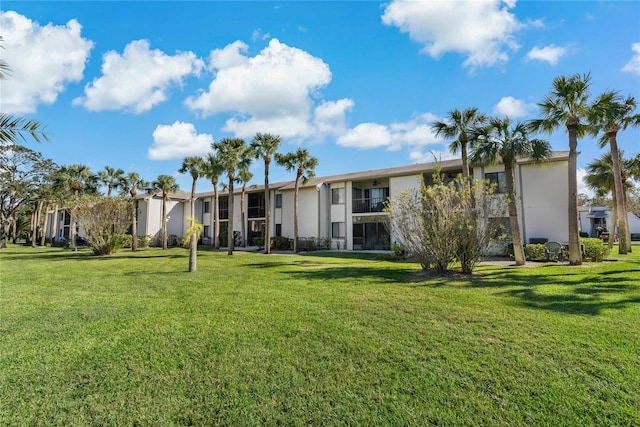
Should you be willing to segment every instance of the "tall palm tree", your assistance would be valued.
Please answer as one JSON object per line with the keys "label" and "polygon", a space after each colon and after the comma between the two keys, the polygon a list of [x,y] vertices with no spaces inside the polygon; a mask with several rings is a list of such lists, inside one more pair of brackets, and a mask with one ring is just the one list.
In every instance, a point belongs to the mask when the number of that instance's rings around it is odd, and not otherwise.
{"label": "tall palm tree", "polygon": [[269,170],[272,157],[277,151],[281,142],[280,136],[268,134],[257,133],[251,143],[251,149],[255,158],[262,158],[264,161],[264,169],[265,177],[264,181],[265,195],[265,253],[270,254],[270,234],[271,214],[270,201],[269,178]]}
{"label": "tall palm tree", "polygon": [[108,191],[107,193],[107,197],[111,197],[112,190],[115,188],[118,188],[124,175],[124,171],[120,168],[116,169],[109,166],[105,166],[104,170],[98,172],[98,180],[107,187]]}
{"label": "tall palm tree", "polygon": [[166,202],[170,200],[169,195],[170,193],[178,191],[179,187],[175,180],[172,176],[162,174],[157,177],[157,179],[151,183],[151,190],[155,192],[161,192],[162,196],[162,245],[163,249],[167,249],[168,245],[167,224]]}
{"label": "tall palm tree", "polygon": [[526,261],[521,233],[520,220],[517,203],[518,199],[515,189],[515,171],[518,157],[528,157],[537,162],[545,161],[550,157],[551,147],[548,141],[539,139],[530,138],[527,125],[522,122],[511,123],[509,117],[504,118],[491,118],[487,126],[474,131],[475,137],[472,146],[472,161],[481,163],[496,164],[499,160],[504,164],[510,227],[516,265],[525,265]]}
{"label": "tall palm tree", "polygon": [[466,181],[468,181],[470,174],[467,150],[471,137],[471,130],[478,127],[486,122],[487,116],[483,114],[475,107],[471,107],[461,111],[457,109],[449,111],[444,121],[435,121],[431,127],[437,137],[443,137],[449,139],[454,139],[449,146],[450,151],[454,154],[459,150],[461,151],[462,163],[462,174]]}
{"label": "tall palm tree", "polygon": [[579,241],[579,230],[577,204],[577,147],[578,139],[584,136],[587,129],[586,125],[590,107],[588,103],[590,82],[590,75],[575,74],[571,76],[561,76],[554,78],[551,93],[544,98],[542,102],[537,104],[541,110],[542,118],[532,120],[529,125],[533,131],[551,134],[557,129],[563,126],[567,129],[569,144],[568,175],[568,214],[569,264],[574,265],[582,265],[582,256]]}
{"label": "tall palm tree", "polygon": [[[93,174],[88,166],[80,164],[74,164],[67,166],[63,166],[55,173],[54,182],[54,188],[69,191],[74,199],[77,199],[81,193],[88,194],[96,194],[98,186],[97,177]],[[70,242],[72,250],[76,251],[76,225],[73,220],[70,227]]]}
{"label": "tall palm tree", "polygon": [[136,198],[137,194],[137,190],[145,190],[149,187],[149,183],[140,178],[139,174],[135,172],[131,172],[120,179],[119,186],[123,194],[128,193],[134,201],[132,208],[132,251],[136,251],[138,246],[137,233],[137,210],[138,204]]}
{"label": "tall palm tree", "polygon": [[236,179],[236,171],[241,169],[245,166],[250,164],[250,160],[248,148],[245,141],[240,138],[223,138],[221,141],[212,143],[212,148],[216,150],[218,158],[227,174],[228,180],[229,207],[228,244],[228,255],[232,255],[234,247],[234,235],[233,231],[234,211],[234,182]]}
{"label": "tall palm tree", "polygon": [[204,162],[201,157],[191,156],[184,159],[179,170],[180,173],[189,173],[192,178],[192,182],[190,200],[190,225],[189,229],[191,230],[190,243],[190,262],[189,260],[190,269],[195,268],[196,262],[198,238],[200,233],[197,227],[195,227],[196,220],[195,215],[195,197],[197,180],[202,176],[204,167]]}
{"label": "tall palm tree", "polygon": [[204,164],[203,175],[211,181],[214,191],[214,204],[213,208],[214,216],[214,246],[216,249],[220,249],[220,231],[219,208],[219,193],[218,188],[219,176],[224,172],[224,168],[217,155],[213,153],[209,153],[204,160]]}
{"label": "tall palm tree", "polygon": [[298,253],[298,212],[299,188],[300,182],[305,183],[315,176],[315,168],[318,164],[318,160],[310,155],[309,151],[305,149],[299,148],[294,152],[285,154],[275,153],[276,162],[290,171],[296,170],[296,175],[294,191],[294,252]]}
{"label": "tall palm tree", "polygon": [[241,227],[241,238],[243,247],[246,247],[247,243],[246,230],[245,205],[246,186],[249,181],[253,178],[253,174],[249,170],[247,165],[239,170],[237,178],[238,182],[242,184],[241,197],[241,216],[242,220]]}
{"label": "tall palm tree", "polygon": [[606,196],[610,191],[612,196],[612,211],[610,229],[610,237],[608,241],[609,247],[613,247],[615,231],[618,222],[617,207],[617,197],[615,189],[613,164],[610,151],[589,163],[586,168],[587,173],[584,179],[585,184],[599,196]]}
{"label": "tall palm tree", "polygon": [[602,131],[602,136],[599,141],[600,149],[609,144],[613,170],[615,200],[619,226],[619,244],[618,249],[620,255],[631,251],[631,244],[626,201],[620,162],[620,156],[617,141],[618,131],[625,130],[630,126],[640,126],[640,114],[634,113],[638,102],[632,97],[623,98],[618,92],[608,91],[596,98],[591,107],[589,117],[589,122],[593,127],[594,133]]}

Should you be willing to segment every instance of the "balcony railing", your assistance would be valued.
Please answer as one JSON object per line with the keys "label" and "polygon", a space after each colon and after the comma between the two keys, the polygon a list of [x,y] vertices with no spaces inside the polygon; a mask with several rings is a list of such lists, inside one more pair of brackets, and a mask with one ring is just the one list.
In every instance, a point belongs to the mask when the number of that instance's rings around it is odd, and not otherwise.
{"label": "balcony railing", "polygon": [[370,198],[352,199],[353,206],[352,213],[369,213],[382,212],[384,208],[385,202],[387,199],[385,196],[380,198]]}

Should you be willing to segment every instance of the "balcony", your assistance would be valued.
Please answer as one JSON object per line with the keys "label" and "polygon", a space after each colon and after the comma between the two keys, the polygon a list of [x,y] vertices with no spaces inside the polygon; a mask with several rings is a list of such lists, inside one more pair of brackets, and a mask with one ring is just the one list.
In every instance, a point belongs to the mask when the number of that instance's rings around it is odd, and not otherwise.
{"label": "balcony", "polygon": [[353,206],[352,213],[375,213],[382,212],[384,208],[387,197],[378,197],[374,198],[366,198],[352,199],[352,204]]}

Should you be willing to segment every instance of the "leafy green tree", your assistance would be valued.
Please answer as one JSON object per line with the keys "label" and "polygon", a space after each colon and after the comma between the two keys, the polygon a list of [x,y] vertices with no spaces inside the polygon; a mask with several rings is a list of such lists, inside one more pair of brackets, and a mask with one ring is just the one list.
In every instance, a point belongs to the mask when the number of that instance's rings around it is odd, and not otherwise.
{"label": "leafy green tree", "polygon": [[[296,175],[294,193],[294,252],[298,253],[298,242],[299,234],[298,230],[299,218],[298,210],[299,200],[299,188],[301,181],[304,185],[310,179],[315,177],[315,171],[318,161],[315,157],[312,157],[307,149],[299,148],[296,151],[284,154],[278,153],[275,154],[276,162],[287,170],[290,171],[296,170]],[[265,241],[265,246],[269,243]]]}
{"label": "leafy green tree", "polygon": [[228,255],[232,255],[234,248],[234,235],[233,231],[234,211],[234,182],[236,179],[236,172],[241,169],[246,165],[250,164],[250,153],[245,141],[240,138],[223,138],[221,141],[212,143],[212,148],[216,151],[218,159],[223,168],[227,172],[228,182],[229,205],[228,246]]}
{"label": "leafy green tree", "polygon": [[51,173],[58,168],[52,160],[44,158],[41,153],[20,145],[0,145],[0,248],[4,248],[9,237],[12,225],[15,234],[16,227],[15,225],[21,211],[25,210],[28,204],[35,200],[38,190],[49,181]]}
{"label": "leafy green tree", "polygon": [[162,244],[163,250],[168,248],[167,219],[166,204],[170,199],[169,194],[179,190],[179,186],[173,177],[169,175],[162,174],[157,177],[157,179],[151,183],[150,190],[152,191],[161,193],[162,201]]}
{"label": "leafy green tree", "polygon": [[449,111],[444,121],[435,121],[431,127],[436,136],[454,140],[450,143],[449,148],[452,153],[456,153],[460,149],[462,160],[462,173],[465,180],[469,180],[470,174],[468,156],[468,145],[472,137],[471,133],[472,129],[478,127],[486,122],[487,116],[481,113],[475,106],[461,111],[457,109]]}
{"label": "leafy green tree", "polygon": [[134,172],[131,172],[120,179],[119,185],[122,195],[126,195],[128,193],[133,201],[132,206],[131,226],[132,228],[132,251],[136,251],[138,248],[137,223],[137,216],[138,202],[136,199],[138,190],[148,190],[149,184],[140,177],[138,173]]}
{"label": "leafy green tree", "polygon": [[272,158],[277,152],[281,142],[280,136],[261,133],[257,133],[251,143],[251,149],[255,158],[257,159],[262,158],[264,161],[264,170],[265,176],[264,180],[265,196],[265,253],[270,254],[270,236],[271,214],[270,201],[269,178],[269,171]]}
{"label": "leafy green tree", "polygon": [[609,144],[613,170],[615,200],[619,226],[619,241],[618,250],[621,255],[631,251],[631,243],[625,193],[623,185],[623,179],[620,162],[620,157],[617,139],[618,132],[632,126],[640,126],[640,114],[634,113],[638,102],[632,97],[623,98],[618,92],[608,91],[596,98],[591,107],[589,114],[589,122],[593,128],[594,132],[603,132],[599,142],[601,148]]}
{"label": "leafy green tree", "polygon": [[130,215],[132,200],[122,197],[108,197],[84,196],[73,201],[71,210],[72,214],[83,226],[87,242],[95,255],[110,255],[122,246],[122,238],[130,224]]}
{"label": "leafy green tree", "polygon": [[220,175],[224,172],[224,168],[217,155],[213,153],[209,153],[204,160],[204,164],[203,175],[211,181],[214,191],[214,204],[213,208],[214,216],[214,246],[216,249],[220,249],[220,229],[219,206],[219,193],[218,184]]}
{"label": "leafy green tree", "polygon": [[109,166],[105,166],[104,170],[99,171],[97,176],[100,183],[104,184],[107,188],[107,197],[111,197],[112,191],[114,188],[118,188],[124,175],[124,171],[120,168],[116,169]]}
{"label": "leafy green tree", "polygon": [[504,164],[509,218],[516,265],[525,265],[526,261],[521,233],[520,218],[517,205],[518,197],[515,190],[515,171],[518,158],[523,157],[531,158],[536,162],[547,161],[551,154],[551,147],[548,141],[530,137],[527,125],[522,122],[512,123],[509,117],[502,118],[491,118],[487,126],[474,130],[475,137],[472,146],[472,161],[478,163],[497,164],[499,160]]}
{"label": "leafy green tree", "polygon": [[579,238],[579,230],[577,204],[577,149],[578,139],[584,136],[587,130],[587,125],[590,108],[589,101],[590,74],[581,75],[575,74],[571,76],[561,76],[554,78],[551,91],[538,105],[541,111],[541,118],[532,120],[530,124],[532,131],[551,134],[557,129],[564,126],[568,132],[569,148],[568,171],[568,214],[569,264],[574,265],[581,265],[582,259]]}

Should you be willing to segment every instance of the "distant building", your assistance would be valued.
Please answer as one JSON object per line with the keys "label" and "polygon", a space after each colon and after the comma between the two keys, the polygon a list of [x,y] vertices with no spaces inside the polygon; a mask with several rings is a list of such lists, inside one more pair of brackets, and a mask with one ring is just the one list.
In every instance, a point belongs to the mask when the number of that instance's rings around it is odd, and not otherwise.
{"label": "distant building", "polygon": [[[612,232],[610,228],[613,222],[611,216],[611,208],[604,206],[583,206],[579,208],[579,216],[580,230],[585,233],[589,233],[589,237],[599,237],[600,233],[604,231],[608,232]],[[640,235],[640,218],[632,212],[628,212],[629,226],[631,234],[636,234]],[[618,227],[616,223],[616,229],[613,231],[617,236],[618,232]]]}

